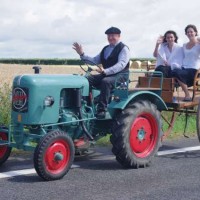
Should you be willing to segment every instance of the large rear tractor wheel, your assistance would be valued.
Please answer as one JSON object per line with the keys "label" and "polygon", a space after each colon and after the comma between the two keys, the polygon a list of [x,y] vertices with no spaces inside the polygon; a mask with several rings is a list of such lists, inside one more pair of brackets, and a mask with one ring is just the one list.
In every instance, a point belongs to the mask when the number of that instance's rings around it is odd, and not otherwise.
{"label": "large rear tractor wheel", "polygon": [[116,160],[123,166],[127,168],[135,168],[144,167],[148,166],[160,147],[161,138],[162,134],[160,113],[157,109],[155,105],[147,101],[136,102],[131,104],[117,116],[114,122],[112,130],[112,134],[110,139],[113,146],[112,151],[116,157]]}
{"label": "large rear tractor wheel", "polygon": [[[0,145],[0,165],[1,165],[5,162],[6,162],[10,155],[12,148],[7,145]],[[8,133],[3,131],[0,131],[0,142],[8,141]]]}
{"label": "large rear tractor wheel", "polygon": [[66,175],[66,174],[69,170],[72,164],[73,163],[75,150],[74,149],[74,145],[71,138],[64,132],[62,131],[57,130],[48,133],[43,137],[38,145],[35,150],[34,155],[34,163],[35,169],[39,176],[43,179],[47,181],[56,180],[60,179]]}

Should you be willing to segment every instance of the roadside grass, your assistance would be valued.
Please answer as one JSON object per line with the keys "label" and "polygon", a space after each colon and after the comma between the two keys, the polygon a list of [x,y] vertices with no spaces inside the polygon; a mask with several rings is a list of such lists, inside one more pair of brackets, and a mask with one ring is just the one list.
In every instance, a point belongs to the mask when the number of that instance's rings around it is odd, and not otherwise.
{"label": "roadside grass", "polygon": [[10,114],[11,112],[11,88],[9,84],[4,82],[1,82],[0,85],[1,83],[0,92],[0,124],[3,125],[8,126],[10,124],[11,118]]}
{"label": "roadside grass", "polygon": [[[171,133],[170,133],[166,139],[170,140],[177,139],[183,137],[184,137],[184,131],[186,120],[185,114],[183,113],[179,114],[178,112],[177,115],[175,123]],[[193,115],[189,115],[188,120],[188,125],[186,129],[185,135],[187,135],[189,137],[193,137],[197,135],[196,120],[196,116],[195,114]],[[169,119],[171,117],[172,113],[168,112],[165,112],[164,115]],[[163,129],[165,132],[167,125],[167,123],[163,121]]]}
{"label": "roadside grass", "polygon": [[101,146],[106,146],[111,145],[110,140],[110,138],[111,134],[107,134],[107,135],[97,140],[96,145]]}

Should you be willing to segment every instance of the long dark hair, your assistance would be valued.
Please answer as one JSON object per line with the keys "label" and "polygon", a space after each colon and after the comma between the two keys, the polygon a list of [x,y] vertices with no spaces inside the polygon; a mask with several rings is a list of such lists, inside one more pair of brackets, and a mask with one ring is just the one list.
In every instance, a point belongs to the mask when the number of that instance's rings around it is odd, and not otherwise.
{"label": "long dark hair", "polygon": [[175,38],[175,43],[179,42],[178,41],[178,37],[175,31],[171,30],[168,30],[164,35],[163,43],[167,42],[166,38],[168,34],[173,34]]}
{"label": "long dark hair", "polygon": [[198,31],[195,25],[190,24],[186,26],[185,30],[185,34],[187,34],[187,30],[190,28],[192,28],[196,34],[197,37],[198,35]]}

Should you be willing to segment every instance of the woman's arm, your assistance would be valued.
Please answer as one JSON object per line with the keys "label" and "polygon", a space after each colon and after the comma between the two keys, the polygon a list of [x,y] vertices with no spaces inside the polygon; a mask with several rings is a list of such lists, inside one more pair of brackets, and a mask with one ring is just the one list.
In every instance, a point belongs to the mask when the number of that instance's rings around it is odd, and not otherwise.
{"label": "woman's arm", "polygon": [[153,55],[155,58],[158,56],[158,49],[161,43],[162,45],[163,41],[163,36],[160,36],[157,40],[156,45],[154,50]]}

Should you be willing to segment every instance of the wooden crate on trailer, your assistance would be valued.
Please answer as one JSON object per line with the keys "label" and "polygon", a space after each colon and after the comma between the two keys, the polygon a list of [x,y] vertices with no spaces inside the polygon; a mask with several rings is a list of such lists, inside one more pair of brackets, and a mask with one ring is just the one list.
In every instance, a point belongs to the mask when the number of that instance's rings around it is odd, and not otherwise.
{"label": "wooden crate on trailer", "polygon": [[[174,79],[172,78],[163,78],[162,91],[161,96],[164,101],[168,103],[169,103],[173,102],[174,84]],[[138,88],[160,88],[161,86],[161,78],[157,77],[150,77],[146,76],[144,77],[139,77],[138,82]]]}

